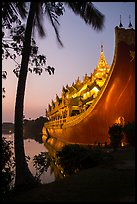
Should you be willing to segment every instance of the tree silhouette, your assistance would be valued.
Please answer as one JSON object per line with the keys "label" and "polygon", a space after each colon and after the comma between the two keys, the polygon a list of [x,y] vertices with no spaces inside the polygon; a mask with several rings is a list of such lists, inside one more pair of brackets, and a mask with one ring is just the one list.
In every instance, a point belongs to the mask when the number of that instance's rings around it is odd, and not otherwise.
{"label": "tree silhouette", "polygon": [[[104,19],[104,15],[99,12],[94,6],[91,2],[25,2],[21,3],[17,2],[11,2],[9,3],[3,3],[2,6],[3,10],[3,14],[2,19],[4,23],[10,24],[13,15],[17,16],[18,11],[22,16],[27,18],[26,21],[25,31],[23,45],[21,52],[22,59],[21,60],[21,64],[18,70],[18,82],[16,98],[14,123],[15,127],[14,131],[15,131],[14,135],[16,168],[16,172],[15,185],[17,187],[21,186],[35,183],[34,177],[32,175],[29,169],[25,158],[23,138],[23,122],[24,100],[25,90],[29,63],[31,52],[31,39],[34,27],[35,29],[36,27],[41,37],[45,36],[44,27],[42,21],[45,14],[47,15],[53,27],[58,41],[61,46],[64,44],[61,42],[58,30],[58,24],[59,26],[58,17],[63,15],[64,10],[64,6],[68,6],[75,14],[80,16],[84,20],[87,25],[92,26],[94,30],[101,30],[103,27]],[[50,74],[55,71],[51,66],[48,73]],[[41,68],[37,69],[33,69],[40,74]],[[7,13],[5,8],[8,8]],[[15,22],[18,19],[16,18]]]}

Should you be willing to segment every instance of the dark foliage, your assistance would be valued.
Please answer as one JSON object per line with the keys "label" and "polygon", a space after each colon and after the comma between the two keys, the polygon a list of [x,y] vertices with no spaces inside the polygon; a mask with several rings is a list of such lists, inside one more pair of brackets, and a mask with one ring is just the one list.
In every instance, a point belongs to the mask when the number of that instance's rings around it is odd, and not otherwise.
{"label": "dark foliage", "polygon": [[13,143],[11,141],[7,141],[3,136],[2,138],[2,144],[1,148],[2,152],[1,159],[1,165],[2,169],[1,176],[1,191],[2,199],[3,201],[6,197],[6,196],[10,190],[11,190],[13,186],[12,187],[12,182],[14,178],[15,175],[14,172],[15,161],[14,160],[12,148],[13,148],[12,145]]}
{"label": "dark foliage", "polygon": [[46,173],[50,165],[51,159],[51,158],[48,152],[42,152],[39,154],[34,156],[33,161],[33,166],[35,167],[36,171],[35,179],[36,178],[40,183],[41,179],[40,181],[40,177],[45,171]]}
{"label": "dark foliage", "polygon": [[119,147],[121,146],[121,141],[123,137],[123,132],[122,134],[123,130],[123,129],[121,125],[117,123],[113,124],[110,128],[109,126],[108,134],[110,135],[110,144],[115,150]]}
{"label": "dark foliage", "polygon": [[34,120],[30,120],[24,119],[24,123],[23,127],[24,133],[24,139],[31,138],[29,139],[33,139],[40,143],[42,143],[42,129],[44,125],[44,123],[48,121],[49,120],[45,117],[42,117],[42,116]]}
{"label": "dark foliage", "polygon": [[[20,23],[21,24],[16,24],[16,26],[12,26],[11,30],[10,28],[10,33],[7,37],[6,33],[7,33],[5,29],[2,33],[2,59],[8,59],[8,58],[12,59],[15,63],[15,69],[13,69],[13,73],[18,77],[19,77],[20,69],[20,65],[17,61],[17,57],[21,56],[22,54],[23,45],[24,39],[25,29],[25,25]],[[50,75],[53,74],[54,74],[55,68],[50,66],[46,66],[46,56],[44,55],[38,54],[38,48],[34,39],[32,37],[31,42],[31,51],[29,60],[29,64],[28,71],[31,73],[33,73],[41,75],[43,71],[47,71]],[[8,72],[4,71],[2,73],[2,78],[5,79],[7,78],[7,73]]]}
{"label": "dark foliage", "polygon": [[135,122],[134,121],[132,122],[127,122],[124,126],[123,131],[125,134],[126,139],[128,144],[134,146],[135,146]]}
{"label": "dark foliage", "polygon": [[71,8],[75,14],[80,16],[85,22],[87,24],[92,26],[94,28],[92,29],[98,30],[102,30],[104,26],[104,15],[98,10],[96,8],[93,4],[92,2],[83,2],[79,1],[79,2],[72,1],[70,2],[65,2],[65,4],[67,4],[69,8]]}
{"label": "dark foliage", "polygon": [[95,149],[86,147],[76,144],[72,145],[65,145],[62,149],[61,151],[57,152],[57,164],[62,167],[63,170],[65,175],[69,175],[77,172],[83,169],[91,168],[96,166],[102,164],[104,161],[109,160],[109,156],[104,152],[99,149]]}
{"label": "dark foliage", "polygon": [[19,19],[19,14],[20,16],[20,17],[24,19],[26,16],[27,15],[26,6],[25,2],[11,2],[7,1],[7,2],[2,1],[2,27],[5,27],[7,29],[11,29],[12,25],[12,23],[19,23],[20,25],[21,21]]}

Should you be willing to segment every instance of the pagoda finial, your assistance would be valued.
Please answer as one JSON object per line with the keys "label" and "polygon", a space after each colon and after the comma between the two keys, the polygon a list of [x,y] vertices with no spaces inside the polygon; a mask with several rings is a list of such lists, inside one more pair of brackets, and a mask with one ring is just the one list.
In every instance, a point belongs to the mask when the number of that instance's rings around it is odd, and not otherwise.
{"label": "pagoda finial", "polygon": [[121,14],[120,17],[120,22],[119,27],[123,27],[122,23],[121,22]]}
{"label": "pagoda finial", "polygon": [[131,19],[130,14],[129,17],[129,23],[128,27],[131,28],[132,28]]}
{"label": "pagoda finial", "polygon": [[103,52],[103,43],[101,41],[101,52]]}

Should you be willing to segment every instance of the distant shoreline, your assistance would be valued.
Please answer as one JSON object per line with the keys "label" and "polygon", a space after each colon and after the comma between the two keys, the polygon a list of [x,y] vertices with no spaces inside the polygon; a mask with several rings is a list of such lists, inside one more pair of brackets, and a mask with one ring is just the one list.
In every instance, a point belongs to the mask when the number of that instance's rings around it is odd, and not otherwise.
{"label": "distant shoreline", "polygon": [[14,133],[14,124],[9,122],[5,122],[3,123],[2,124],[2,134],[10,134]]}

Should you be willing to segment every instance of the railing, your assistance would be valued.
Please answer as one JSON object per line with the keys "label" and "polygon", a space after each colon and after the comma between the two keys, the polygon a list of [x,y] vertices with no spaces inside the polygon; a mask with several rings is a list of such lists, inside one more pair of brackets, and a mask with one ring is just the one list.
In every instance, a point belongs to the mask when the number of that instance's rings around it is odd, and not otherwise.
{"label": "railing", "polygon": [[63,119],[53,120],[55,121],[50,121],[46,123],[45,124],[46,128],[51,127],[61,128],[59,127],[64,124],[66,122],[66,118],[61,118]]}

